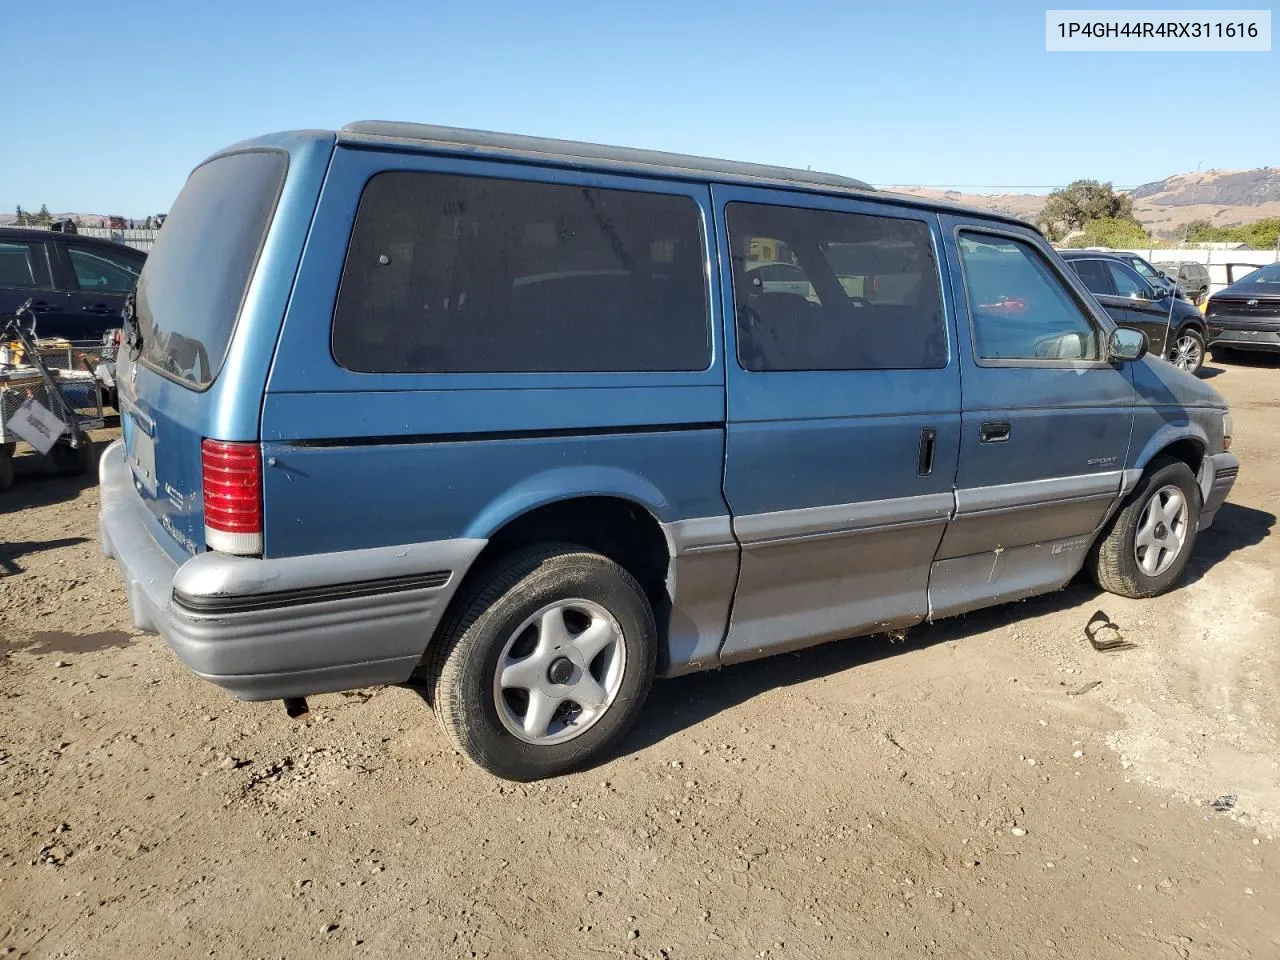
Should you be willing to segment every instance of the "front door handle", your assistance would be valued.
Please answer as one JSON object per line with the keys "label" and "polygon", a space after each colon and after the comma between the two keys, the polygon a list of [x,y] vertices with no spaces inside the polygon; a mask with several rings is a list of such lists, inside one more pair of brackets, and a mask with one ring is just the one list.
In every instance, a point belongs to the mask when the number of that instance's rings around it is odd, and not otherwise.
{"label": "front door handle", "polygon": [[86,305],[81,308],[83,312],[98,315],[111,315],[117,311],[110,306],[105,304],[95,304],[93,305]]}
{"label": "front door handle", "polygon": [[918,476],[927,476],[932,472],[936,442],[936,428],[930,427],[921,428],[918,457],[917,472]]}
{"label": "front door handle", "polygon": [[1010,438],[1011,426],[1008,422],[999,422],[989,421],[982,424],[980,428],[980,443],[998,443],[1005,442]]}

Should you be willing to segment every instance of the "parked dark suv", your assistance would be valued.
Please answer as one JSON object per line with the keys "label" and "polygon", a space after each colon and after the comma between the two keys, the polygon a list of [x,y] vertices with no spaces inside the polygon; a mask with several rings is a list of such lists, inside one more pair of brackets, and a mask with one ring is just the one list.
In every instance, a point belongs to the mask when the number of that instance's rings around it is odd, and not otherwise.
{"label": "parked dark suv", "polygon": [[56,231],[0,227],[0,316],[11,315],[29,298],[38,317],[35,334],[40,337],[61,337],[72,341],[100,340],[106,331],[121,327],[120,317],[125,298],[132,291],[147,255],[123,244]]}
{"label": "parked dark suv", "polygon": [[1201,304],[1208,295],[1210,287],[1210,275],[1207,265],[1195,261],[1161,261],[1153,265],[1167,278],[1175,282],[1184,291],[1186,298],[1196,305]]}
{"label": "parked dark suv", "polygon": [[1206,335],[1204,319],[1198,309],[1189,302],[1156,289],[1126,263],[1122,256],[1105,252],[1078,250],[1060,250],[1061,255],[1118,325],[1140,330],[1147,335],[1151,354],[1163,357],[1181,369],[1196,373],[1203,364],[1206,350]]}

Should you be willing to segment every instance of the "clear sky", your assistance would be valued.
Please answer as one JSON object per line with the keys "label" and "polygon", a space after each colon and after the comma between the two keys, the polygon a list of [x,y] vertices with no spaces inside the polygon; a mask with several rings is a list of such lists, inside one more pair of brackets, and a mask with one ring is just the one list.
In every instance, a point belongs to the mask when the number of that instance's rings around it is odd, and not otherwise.
{"label": "clear sky", "polygon": [[[1085,176],[1129,186],[1197,168],[1245,168],[1280,164],[1280,129],[1275,108],[1280,82],[1280,53],[1045,53],[1045,3],[888,2],[655,0],[639,3],[380,0],[50,0],[0,0],[0,34],[9,53],[0,103],[0,211],[23,207],[142,216],[167,209],[191,167],[216,149],[243,138],[282,129],[338,126],[356,119],[401,119],[637,146],[828,170],[881,184],[1052,186]],[[1201,0],[1197,8],[1264,6]],[[1141,0],[1122,0],[1111,7],[1152,7]]]}

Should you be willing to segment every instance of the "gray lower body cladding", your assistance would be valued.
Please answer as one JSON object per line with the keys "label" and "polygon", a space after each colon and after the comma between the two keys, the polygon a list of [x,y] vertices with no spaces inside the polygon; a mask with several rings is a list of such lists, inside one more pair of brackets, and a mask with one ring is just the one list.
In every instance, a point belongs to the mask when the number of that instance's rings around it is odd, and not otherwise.
{"label": "gray lower body cladding", "polygon": [[104,452],[100,466],[101,490],[100,538],[103,552],[117,562],[125,579],[132,622],[140,629],[160,633],[174,653],[194,672],[243,699],[257,700],[304,695],[408,680],[464,573],[484,545],[484,540],[456,540],[283,559],[252,559],[205,552],[179,565],[152,537],[117,440]]}

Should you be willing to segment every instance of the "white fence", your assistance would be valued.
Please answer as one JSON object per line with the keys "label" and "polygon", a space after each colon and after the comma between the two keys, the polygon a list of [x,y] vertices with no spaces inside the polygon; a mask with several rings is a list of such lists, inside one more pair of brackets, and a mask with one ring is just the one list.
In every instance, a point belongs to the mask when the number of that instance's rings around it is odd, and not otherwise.
{"label": "white fence", "polygon": [[1227,285],[1227,264],[1249,264],[1260,266],[1280,262],[1280,251],[1272,250],[1177,249],[1154,248],[1150,249],[1132,249],[1125,251],[1139,255],[1154,265],[1171,262],[1192,261],[1207,264],[1210,277],[1210,294],[1215,293]]}

